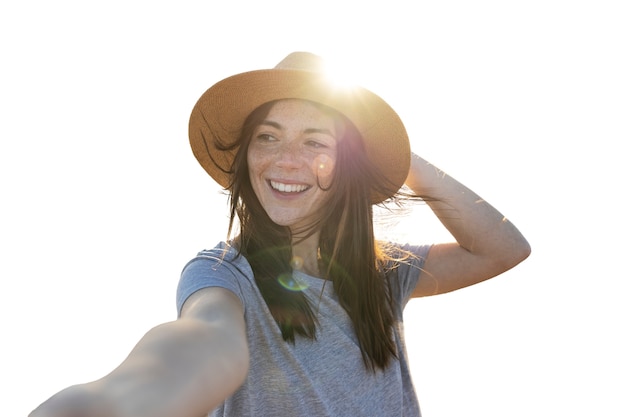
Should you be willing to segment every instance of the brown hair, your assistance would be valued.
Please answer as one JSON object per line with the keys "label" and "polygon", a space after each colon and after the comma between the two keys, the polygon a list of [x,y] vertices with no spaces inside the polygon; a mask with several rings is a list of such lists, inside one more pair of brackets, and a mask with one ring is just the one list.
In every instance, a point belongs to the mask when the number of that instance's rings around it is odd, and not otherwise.
{"label": "brown hair", "polygon": [[[371,370],[384,369],[392,358],[397,356],[393,332],[393,301],[389,285],[387,259],[374,238],[372,204],[369,200],[373,190],[391,196],[388,184],[367,157],[360,134],[351,122],[336,111],[315,103],[321,110],[335,115],[343,134],[337,141],[337,162],[329,190],[329,200],[319,218],[310,228],[310,234],[319,228],[320,271],[325,274],[324,278],[332,281],[340,303],[351,319],[366,367]],[[291,234],[289,228],[275,224],[264,211],[251,186],[247,162],[248,147],[254,129],[267,115],[275,101],[260,106],[247,117],[238,141],[229,148],[239,148],[230,171],[231,182],[229,187],[231,214],[229,230],[231,236],[236,215],[240,222],[239,251],[251,265],[257,285],[281,331],[284,340],[295,344],[295,334],[315,339],[317,321],[312,303],[303,292],[287,290],[279,281],[279,277],[292,277]]]}

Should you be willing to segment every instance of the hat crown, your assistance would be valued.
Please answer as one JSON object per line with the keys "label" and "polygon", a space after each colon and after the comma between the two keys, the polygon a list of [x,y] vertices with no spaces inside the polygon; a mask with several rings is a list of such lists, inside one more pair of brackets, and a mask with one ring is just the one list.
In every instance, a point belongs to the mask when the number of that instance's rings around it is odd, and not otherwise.
{"label": "hat crown", "polygon": [[300,70],[316,72],[324,72],[325,66],[325,62],[320,56],[307,52],[292,52],[275,66],[275,69]]}

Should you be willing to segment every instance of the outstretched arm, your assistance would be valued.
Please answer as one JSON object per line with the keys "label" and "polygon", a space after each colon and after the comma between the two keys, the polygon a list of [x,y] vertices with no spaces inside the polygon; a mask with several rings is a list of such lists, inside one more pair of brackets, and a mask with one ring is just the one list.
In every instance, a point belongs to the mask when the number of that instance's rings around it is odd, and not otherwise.
{"label": "outstretched arm", "polygon": [[438,294],[453,291],[491,278],[511,268],[530,255],[530,247],[527,241],[512,223],[497,210],[471,190],[417,155],[412,154],[410,171],[405,184],[416,194],[425,198],[427,203],[441,222],[457,241],[451,243],[435,244],[431,249],[423,267],[424,271],[421,275],[413,294],[414,297]]}
{"label": "outstretched arm", "polygon": [[121,365],[102,379],[89,383],[70,387],[53,396],[31,413],[30,417],[196,417],[207,414],[240,386],[246,378],[249,360],[242,305],[237,297],[227,290],[219,288],[207,288],[192,295],[186,302],[180,319],[154,327],[142,338]]}

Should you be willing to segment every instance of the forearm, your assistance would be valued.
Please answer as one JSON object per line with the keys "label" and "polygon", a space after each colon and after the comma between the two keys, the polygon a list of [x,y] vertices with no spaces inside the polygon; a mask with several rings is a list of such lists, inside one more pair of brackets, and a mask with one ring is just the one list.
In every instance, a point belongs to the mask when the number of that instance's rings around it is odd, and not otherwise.
{"label": "forearm", "polygon": [[206,414],[236,390],[244,380],[247,373],[248,355],[245,338],[223,323],[184,319],[160,325],[149,331],[139,342],[119,367],[103,378],[88,384],[72,387],[54,396],[33,412],[32,417],[47,416],[66,416],[65,412],[81,410],[81,416],[151,417],[197,417]]}
{"label": "forearm", "polygon": [[242,383],[247,372],[247,364],[244,359],[247,355],[247,351],[233,331],[218,324],[209,324],[195,320],[181,320],[156,327],[146,334],[124,362],[115,370],[96,384],[102,387],[104,395],[110,398],[124,410],[124,415],[135,416],[196,416],[208,412],[220,403]]}
{"label": "forearm", "polygon": [[416,194],[423,197],[440,221],[452,235],[460,246],[475,255],[483,255],[506,262],[510,259],[515,262],[512,258],[525,257],[529,249],[527,242],[515,226],[498,211],[474,192],[430,163],[413,153],[411,163],[411,168],[405,184]]}

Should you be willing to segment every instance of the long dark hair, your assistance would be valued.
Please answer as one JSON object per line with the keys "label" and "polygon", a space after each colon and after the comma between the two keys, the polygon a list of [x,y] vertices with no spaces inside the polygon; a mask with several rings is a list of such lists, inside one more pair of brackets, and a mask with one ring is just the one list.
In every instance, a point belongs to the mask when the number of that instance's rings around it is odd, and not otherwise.
{"label": "long dark hair", "polygon": [[[394,320],[392,295],[388,284],[388,260],[374,238],[372,204],[370,200],[373,191],[387,195],[393,194],[382,175],[378,172],[368,158],[359,132],[349,120],[334,110],[315,103],[319,108],[335,117],[342,133],[337,142],[337,160],[329,191],[329,202],[325,206],[318,221],[311,225],[310,234],[319,228],[320,234],[319,249],[320,269],[326,279],[332,281],[340,303],[351,319],[360,347],[365,366],[371,370],[384,369],[393,357],[397,357],[393,331]],[[295,344],[296,334],[315,339],[317,321],[313,302],[301,291],[293,291],[280,284],[292,276],[292,238],[289,228],[275,224],[269,217],[256,197],[250,182],[247,158],[249,143],[254,130],[266,117],[275,101],[260,106],[247,117],[237,143],[221,149],[230,150],[239,147],[231,169],[230,198],[231,215],[229,227],[229,237],[233,231],[235,218],[239,218],[240,228],[238,243],[240,254],[246,257],[252,268],[257,285],[281,331],[284,340]]]}

